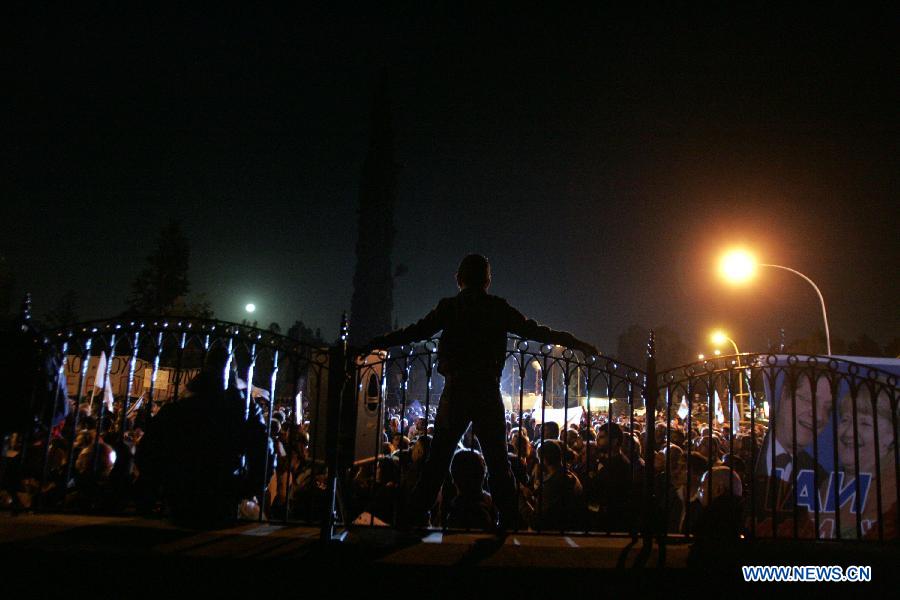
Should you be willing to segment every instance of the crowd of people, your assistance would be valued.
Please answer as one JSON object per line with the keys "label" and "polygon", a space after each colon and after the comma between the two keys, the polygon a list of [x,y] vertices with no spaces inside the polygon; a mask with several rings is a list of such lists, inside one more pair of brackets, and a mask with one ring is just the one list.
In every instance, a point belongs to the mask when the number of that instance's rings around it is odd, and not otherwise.
{"label": "crowd of people", "polygon": [[[729,425],[689,424],[676,417],[668,424],[659,420],[648,429],[642,415],[625,415],[609,419],[606,414],[583,414],[579,422],[562,429],[556,422],[539,423],[539,416],[528,410],[520,414],[508,410],[506,420],[507,452],[517,491],[517,526],[522,529],[563,531],[638,532],[647,514],[659,519],[653,526],[671,533],[738,536],[744,531],[749,505],[744,484],[752,475],[754,441],[745,425],[733,433]],[[433,422],[429,417],[387,409],[381,453],[374,466],[357,465],[351,494],[357,523],[396,524],[422,472],[432,438]],[[439,527],[489,530],[496,524],[498,511],[488,491],[487,471],[478,440],[470,428],[462,437],[428,524]],[[652,433],[657,449],[654,454],[656,507],[649,514],[644,506],[645,460],[643,449]],[[757,450],[766,430],[760,424],[755,432]]]}
{"label": "crowd of people", "polygon": [[[26,509],[41,507],[80,511],[127,512],[181,516],[197,521],[227,519],[231,513],[248,518],[286,519],[313,522],[321,518],[325,500],[326,478],[324,459],[310,442],[312,435],[324,435],[307,421],[298,423],[288,405],[270,411],[264,399],[255,399],[249,425],[235,434],[234,424],[242,422],[243,399],[231,398],[235,410],[232,424],[216,398],[197,384],[194,395],[179,402],[130,412],[123,419],[121,402],[99,422],[100,403],[84,403],[51,432],[7,435],[0,465],[0,507]],[[636,531],[641,526],[646,428],[641,416],[606,419],[606,415],[593,415],[562,429],[554,421],[542,425],[528,412],[507,412],[506,429],[508,455],[516,486],[520,529],[546,530]],[[685,424],[676,418],[667,429],[663,422],[652,427],[658,450],[655,455],[657,511],[668,532],[721,531],[723,517],[732,531],[741,528],[746,507],[742,486],[753,458],[746,429],[733,436],[728,428],[692,426],[689,443]],[[363,524],[396,524],[424,468],[433,434],[434,406],[429,411],[386,408],[379,456],[354,464],[342,493],[343,518]],[[461,439],[428,524],[435,527],[489,529],[497,522],[498,511],[488,490],[486,466],[477,436],[469,429]],[[237,472],[224,493],[219,481]]]}
{"label": "crowd of people", "polygon": [[[319,523],[329,503],[323,432],[316,423],[298,418],[290,404],[269,407],[265,399],[255,398],[245,419],[245,389],[220,390],[199,376],[186,399],[125,412],[120,400],[110,414],[100,402],[83,402],[76,411],[73,400],[65,418],[50,431],[37,429],[29,435],[17,432],[4,436],[0,467],[0,508],[62,510],[168,516],[195,524],[217,525],[239,517]],[[695,411],[691,421],[675,416],[667,423],[662,415],[648,424],[639,410],[615,416],[571,408],[582,415],[564,427],[552,421],[541,424],[539,411],[505,412],[505,445],[515,488],[517,514],[506,523],[519,530],[621,532],[641,532],[649,515],[657,532],[737,538],[755,525],[764,535],[770,532],[770,506],[763,503],[772,481],[790,486],[793,472],[781,464],[792,427],[775,428],[770,437],[764,424],[732,426],[715,419],[710,427]],[[342,480],[339,520],[364,525],[400,525],[415,488],[425,472],[434,434],[437,407],[383,407],[380,447],[376,455],[355,462]],[[493,529],[502,510],[493,497],[481,442],[470,427],[461,437],[425,526],[455,529]],[[856,521],[849,475],[839,487],[844,537],[855,537]],[[813,537],[811,507],[802,505],[799,534],[790,518],[776,523],[779,536]],[[874,505],[875,484],[881,483],[885,516],[897,510],[891,480],[861,479],[870,489],[868,504]],[[647,507],[645,450],[650,436],[654,437],[654,506]],[[811,476],[810,459],[801,451],[795,460],[798,487]],[[808,408],[798,395],[798,447],[810,441],[800,437]],[[872,470],[869,445],[859,445],[860,470]],[[820,527],[826,536],[834,508],[821,505]],[[826,471],[818,474],[821,498],[834,486]],[[862,511],[862,536],[872,537],[879,531]],[[845,442],[846,427],[839,430],[838,458],[844,459]],[[795,516],[796,506],[783,506],[782,516]],[[858,418],[861,433],[868,417],[863,410]],[[882,457],[883,468],[891,471],[893,463]],[[824,404],[818,416],[831,412]]]}
{"label": "crowd of people", "polygon": [[[233,386],[223,392],[206,372],[189,385],[190,392],[177,402],[157,403],[123,413],[123,399],[117,399],[111,413],[101,402],[86,400],[77,409],[72,398],[64,419],[50,431],[39,427],[28,433],[14,432],[4,437],[0,465],[0,507],[14,510],[45,509],[80,512],[133,513],[172,517],[188,524],[215,526],[237,518],[270,518],[317,519],[321,515],[315,511],[324,490],[324,467],[320,458],[316,469],[309,445],[310,421],[298,423],[291,405],[270,409],[265,398],[253,398],[248,417],[245,413],[245,390]],[[287,513],[288,497],[295,506]]]}

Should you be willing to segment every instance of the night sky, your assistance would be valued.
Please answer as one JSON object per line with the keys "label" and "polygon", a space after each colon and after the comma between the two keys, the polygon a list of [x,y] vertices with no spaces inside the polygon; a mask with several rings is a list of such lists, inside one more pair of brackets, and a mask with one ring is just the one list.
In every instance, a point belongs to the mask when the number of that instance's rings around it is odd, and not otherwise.
{"label": "night sky", "polygon": [[256,302],[259,323],[303,321],[334,338],[342,310],[350,309],[360,171],[368,143],[371,94],[378,70],[387,67],[399,174],[394,261],[409,267],[394,287],[397,319],[406,325],[456,289],[452,275],[461,256],[474,250],[489,256],[495,273],[492,289],[530,316],[594,342],[605,353],[615,353],[617,335],[631,324],[673,327],[698,352],[710,350],[704,336],[715,326],[725,327],[744,351],[764,350],[784,326],[789,339],[809,336],[822,322],[813,288],[790,274],[764,269],[754,283],[737,291],[715,277],[716,257],[728,246],[743,242],[764,261],[800,269],[819,284],[828,305],[832,336],[852,339],[865,331],[882,344],[898,335],[898,198],[900,194],[899,15],[887,5],[851,6],[788,15],[779,5],[756,4],[751,10],[712,13],[683,7],[647,8],[640,12],[541,16],[414,14],[405,9],[370,14],[242,12],[175,14],[109,11],[11,13],[4,62],[2,253],[15,273],[17,294],[31,290],[38,315],[52,308],[59,293],[75,288],[82,319],[112,316],[123,310],[129,286],[165,221],[177,217],[192,240],[191,292],[206,292],[221,319],[241,320],[245,303]]}

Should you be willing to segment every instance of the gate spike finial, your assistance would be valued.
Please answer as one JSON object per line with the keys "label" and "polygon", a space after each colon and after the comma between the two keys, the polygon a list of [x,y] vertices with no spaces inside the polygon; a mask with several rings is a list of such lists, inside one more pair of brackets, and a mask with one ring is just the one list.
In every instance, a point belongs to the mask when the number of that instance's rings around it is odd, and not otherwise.
{"label": "gate spike finial", "polygon": [[24,296],[21,307],[21,318],[23,322],[27,322],[31,320],[32,316],[32,300],[31,293],[27,292]]}
{"label": "gate spike finial", "polygon": [[349,325],[348,317],[346,311],[342,312],[342,317],[340,327],[340,338],[342,341],[346,341],[348,337]]}
{"label": "gate spike finial", "polygon": [[649,336],[647,346],[647,357],[655,359],[656,355],[655,340],[655,334],[653,330],[654,329],[650,329]]}

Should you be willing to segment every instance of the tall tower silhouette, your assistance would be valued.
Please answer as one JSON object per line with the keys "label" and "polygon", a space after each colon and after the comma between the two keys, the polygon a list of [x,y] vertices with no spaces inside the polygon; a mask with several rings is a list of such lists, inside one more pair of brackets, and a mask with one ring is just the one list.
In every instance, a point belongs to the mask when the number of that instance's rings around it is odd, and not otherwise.
{"label": "tall tower silhouette", "polygon": [[361,175],[358,215],[358,232],[349,335],[351,344],[359,344],[390,330],[393,305],[393,279],[391,257],[395,233],[393,220],[398,166],[395,162],[393,151],[393,134],[388,94],[387,71],[382,69],[376,81],[372,102],[370,140]]}

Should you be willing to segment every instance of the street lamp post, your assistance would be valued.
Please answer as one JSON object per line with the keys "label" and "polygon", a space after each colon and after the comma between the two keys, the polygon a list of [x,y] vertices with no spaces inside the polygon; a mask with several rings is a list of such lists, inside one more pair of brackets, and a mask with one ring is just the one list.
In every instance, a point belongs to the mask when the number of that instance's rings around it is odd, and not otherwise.
{"label": "street lamp post", "polygon": [[745,251],[738,250],[730,252],[724,256],[721,265],[722,272],[729,281],[740,283],[751,279],[757,266],[776,268],[790,272],[801,277],[813,287],[820,301],[825,329],[827,354],[832,355],[827,314],[824,298],[819,288],[809,277],[794,269],[781,265],[766,263],[757,263],[753,257]]}
{"label": "street lamp post", "polygon": [[[721,344],[726,341],[731,344],[737,357],[737,365],[739,370],[742,369],[740,352],[734,340],[721,331],[715,331],[711,337],[714,344]],[[745,396],[743,382],[743,372],[740,372],[739,377],[739,390],[738,397],[740,417],[739,421],[743,419],[744,411],[744,398]]]}

